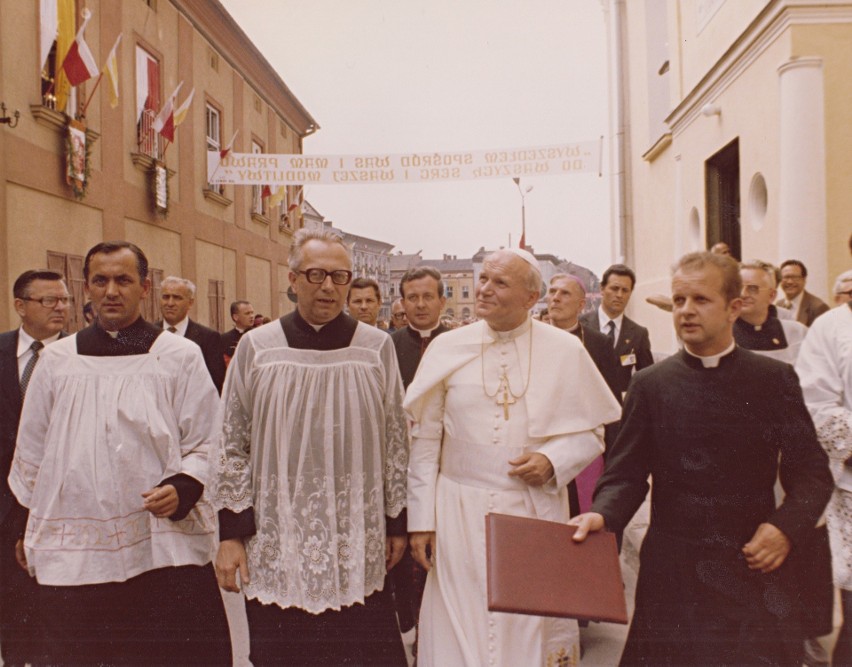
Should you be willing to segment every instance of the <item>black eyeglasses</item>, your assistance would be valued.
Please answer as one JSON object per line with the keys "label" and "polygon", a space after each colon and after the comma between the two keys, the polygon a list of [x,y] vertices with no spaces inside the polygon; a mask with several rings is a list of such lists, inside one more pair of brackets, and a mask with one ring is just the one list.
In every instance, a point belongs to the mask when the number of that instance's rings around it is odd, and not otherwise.
{"label": "black eyeglasses", "polygon": [[347,270],[339,270],[329,271],[319,268],[310,268],[303,271],[297,271],[297,273],[305,275],[308,282],[314,284],[322,284],[325,280],[327,276],[330,276],[333,283],[337,285],[348,285],[352,278],[352,272]]}
{"label": "black eyeglasses", "polygon": [[61,297],[50,296],[37,299],[26,297],[21,299],[25,301],[37,302],[46,308],[54,308],[59,303],[65,305],[69,304],[71,297],[69,296]]}
{"label": "black eyeglasses", "polygon": [[394,319],[403,319],[407,316],[406,315],[405,313],[396,313],[392,315],[393,320]]}

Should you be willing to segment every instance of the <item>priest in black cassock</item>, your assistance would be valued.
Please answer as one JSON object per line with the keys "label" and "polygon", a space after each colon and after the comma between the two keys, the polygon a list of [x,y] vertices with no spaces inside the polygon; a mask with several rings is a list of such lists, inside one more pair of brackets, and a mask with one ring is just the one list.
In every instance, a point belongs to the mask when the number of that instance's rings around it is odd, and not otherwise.
{"label": "priest in black cassock", "polygon": [[400,560],[406,541],[405,517],[408,457],[408,426],[402,408],[403,390],[393,344],[386,332],[347,316],[343,310],[352,276],[350,251],[334,232],[299,230],[291,248],[289,280],[297,297],[297,311],[246,333],[236,349],[223,389],[224,431],[216,457],[212,495],[219,510],[221,544],[215,565],[221,586],[228,591],[241,588],[245,596],[253,665],[406,665],[405,656],[390,595],[384,588],[386,572]]}
{"label": "priest in black cassock", "polygon": [[[728,257],[696,252],[681,259],[673,276],[674,324],[685,349],[636,375],[627,394],[620,431],[597,486],[591,511],[570,521],[579,526],[574,538],[581,542],[589,530],[622,530],[644,499],[652,476],[651,522],[641,550],[635,610],[621,665],[801,665],[803,634],[790,573],[801,542],[815,526],[833,489],[832,479],[792,367],[736,347],[731,329],[740,312],[742,284],[737,264]],[[782,504],[776,508],[773,488],[778,475],[786,495]]]}
{"label": "priest in black cassock", "polygon": [[[405,390],[413,380],[421,359],[430,343],[449,329],[441,323],[441,315],[446,302],[442,273],[437,268],[430,266],[419,266],[407,271],[400,280],[399,291],[401,295],[400,301],[407,324],[399,328],[391,334]],[[426,571],[411,558],[410,548],[406,548],[399,566],[389,573],[394,595],[401,632],[405,635],[416,626],[425,584]]]}

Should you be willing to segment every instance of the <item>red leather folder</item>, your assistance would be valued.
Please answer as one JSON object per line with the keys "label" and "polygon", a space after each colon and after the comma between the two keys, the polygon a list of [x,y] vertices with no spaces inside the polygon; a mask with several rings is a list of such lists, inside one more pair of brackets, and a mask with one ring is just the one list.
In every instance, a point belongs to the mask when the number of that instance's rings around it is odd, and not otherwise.
{"label": "red leather folder", "polygon": [[628,620],[622,577],[614,534],[607,532],[590,533],[583,543],[574,542],[572,537],[577,527],[560,523],[523,517],[492,513],[486,516],[486,530],[488,605],[490,611],[507,612],[626,624]]}

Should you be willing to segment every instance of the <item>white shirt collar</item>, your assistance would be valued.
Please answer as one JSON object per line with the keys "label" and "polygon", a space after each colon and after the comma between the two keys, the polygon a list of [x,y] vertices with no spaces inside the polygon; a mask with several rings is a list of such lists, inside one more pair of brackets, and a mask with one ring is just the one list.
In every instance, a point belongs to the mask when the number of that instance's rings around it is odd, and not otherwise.
{"label": "white shirt collar", "polygon": [[[32,343],[36,340],[26,332],[22,326],[20,326],[18,335],[17,356],[19,359],[30,350]],[[40,341],[46,346],[58,340],[61,332],[56,333],[56,334]]]}
{"label": "white shirt collar", "polygon": [[791,305],[790,309],[793,314],[797,316],[804,296],[805,290],[803,289],[794,299],[790,300]]}
{"label": "white shirt collar", "polygon": [[703,356],[692,353],[685,345],[684,350],[691,356],[700,359],[705,368],[713,368],[718,367],[721,358],[731,353],[736,347],[735,341],[732,341],[728,347],[720,353],[713,355]]}
{"label": "white shirt collar", "polygon": [[608,322],[612,320],[615,324],[615,333],[617,337],[621,329],[624,316],[623,312],[615,318],[610,318],[604,311],[602,306],[598,307],[599,328],[602,333],[608,333]]}
{"label": "white shirt collar", "polygon": [[185,336],[189,321],[188,315],[181,321],[175,325],[171,325],[166,322],[164,318],[163,323],[163,329],[167,331],[170,326],[174,326],[176,330],[176,334],[181,336]]}

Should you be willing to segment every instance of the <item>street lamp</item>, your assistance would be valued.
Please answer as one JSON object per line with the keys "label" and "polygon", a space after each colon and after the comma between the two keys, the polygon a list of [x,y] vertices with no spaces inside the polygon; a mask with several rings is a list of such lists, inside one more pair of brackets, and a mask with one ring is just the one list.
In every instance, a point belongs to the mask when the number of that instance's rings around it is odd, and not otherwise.
{"label": "street lamp", "polygon": [[519,176],[512,179],[518,188],[521,198],[522,228],[522,233],[520,243],[520,248],[524,250],[526,246],[525,231],[525,196],[534,188],[531,184],[522,189]]}

